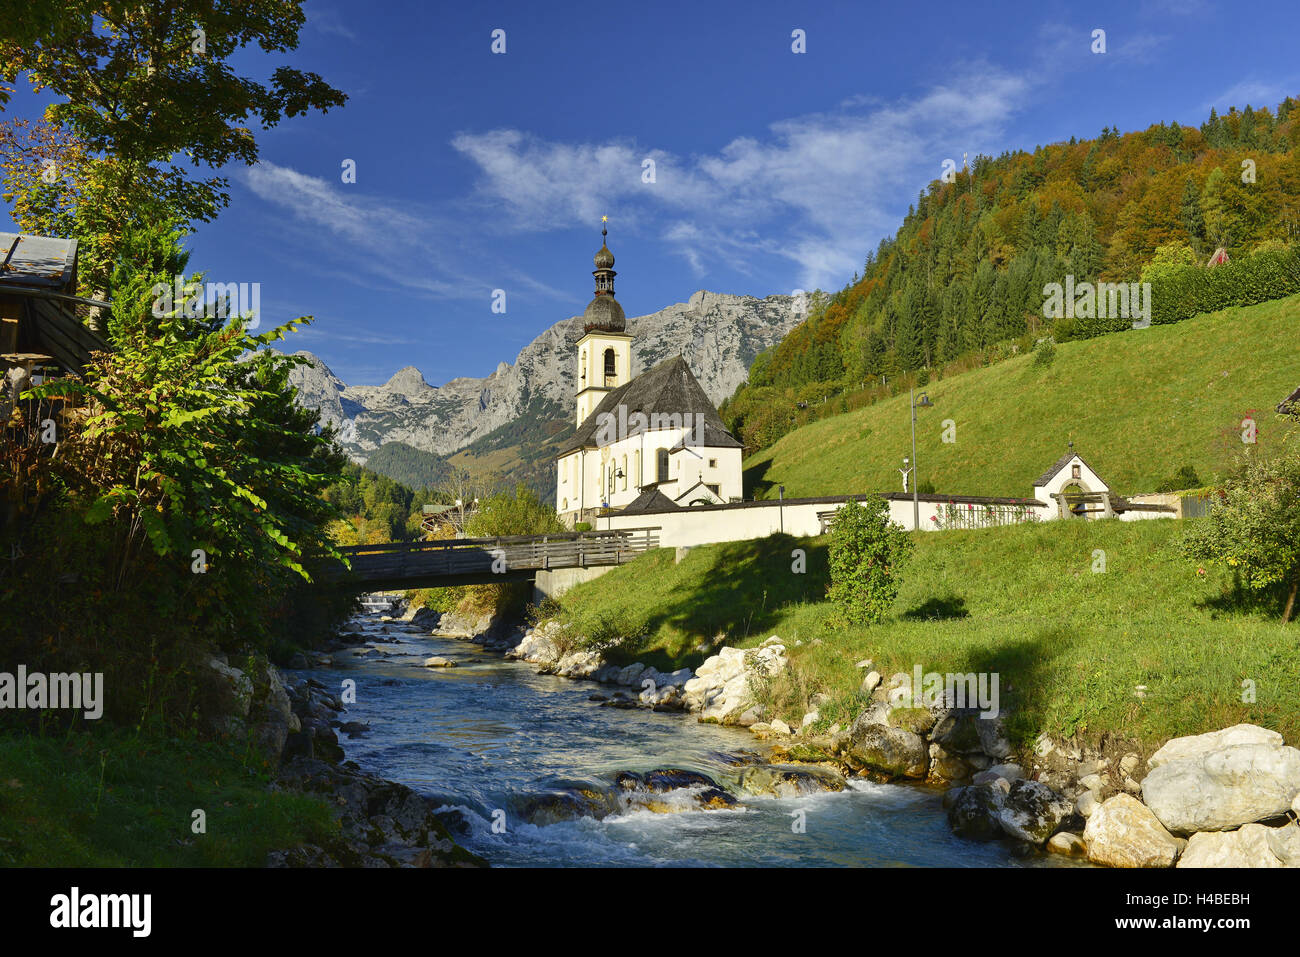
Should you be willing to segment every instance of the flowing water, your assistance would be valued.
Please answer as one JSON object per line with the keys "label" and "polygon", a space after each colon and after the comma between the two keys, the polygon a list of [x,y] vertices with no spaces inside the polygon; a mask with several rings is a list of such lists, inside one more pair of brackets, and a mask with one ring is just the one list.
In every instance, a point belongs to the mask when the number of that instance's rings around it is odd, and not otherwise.
{"label": "flowing water", "polygon": [[[335,653],[333,667],[305,672],[337,693],[344,678],[356,680],[356,701],[341,718],[368,724],[372,731],[354,738],[339,734],[347,756],[363,768],[447,802],[446,822],[460,843],[497,866],[757,866],[1057,866],[1067,863],[1053,854],[1015,859],[1006,846],[958,840],[948,829],[937,789],[852,780],[850,790],[789,799],[741,796],[741,808],[658,813],[646,810],[621,811],[598,820],[590,816],[540,822],[526,817],[525,802],[563,782],[586,781],[611,786],[617,772],[677,768],[703,772],[734,793],[740,771],[727,756],[763,747],[745,730],[700,724],[687,715],[603,707],[589,697],[610,687],[535,673],[533,665],[504,659],[470,642],[428,636],[425,630],[364,615],[354,625],[391,658]],[[425,669],[421,662],[435,654],[454,660],[457,668]]]}

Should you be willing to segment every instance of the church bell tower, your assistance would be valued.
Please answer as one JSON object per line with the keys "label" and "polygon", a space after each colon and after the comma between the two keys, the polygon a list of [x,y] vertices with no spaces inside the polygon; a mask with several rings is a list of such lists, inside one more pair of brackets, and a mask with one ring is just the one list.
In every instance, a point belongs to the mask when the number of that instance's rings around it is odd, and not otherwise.
{"label": "church bell tower", "polygon": [[607,217],[602,216],[602,246],[594,258],[595,296],[584,311],[584,334],[577,344],[578,360],[576,424],[580,426],[594,411],[606,394],[631,380],[631,342],[633,337],[625,332],[626,322],[624,313],[614,294],[614,257],[606,245]]}

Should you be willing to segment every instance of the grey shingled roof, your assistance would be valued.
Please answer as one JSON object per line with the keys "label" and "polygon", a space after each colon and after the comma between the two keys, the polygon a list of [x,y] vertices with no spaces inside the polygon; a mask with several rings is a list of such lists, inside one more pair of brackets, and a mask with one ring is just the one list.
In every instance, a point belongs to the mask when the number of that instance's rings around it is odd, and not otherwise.
{"label": "grey shingled roof", "polygon": [[1090,469],[1094,474],[1098,474],[1083,458],[1079,453],[1073,451],[1069,451],[1059,459],[1044,473],[1035,481],[1034,487],[1039,487],[1044,486],[1074,458],[1078,457],[1081,463]]}
{"label": "grey shingled roof", "polygon": [[558,455],[562,456],[579,449],[598,447],[596,441],[602,415],[607,413],[617,416],[619,405],[626,406],[626,418],[630,418],[639,411],[648,417],[652,415],[690,414],[703,417],[702,442],[704,447],[741,448],[741,444],[725,429],[717,412],[683,358],[676,356],[661,363],[607,394]]}
{"label": "grey shingled roof", "polygon": [[60,289],[66,288],[74,278],[77,256],[77,240],[0,231],[0,284],[9,284]]}
{"label": "grey shingled roof", "polygon": [[656,487],[648,487],[630,503],[622,509],[622,513],[632,513],[654,511],[675,510],[680,507]]}

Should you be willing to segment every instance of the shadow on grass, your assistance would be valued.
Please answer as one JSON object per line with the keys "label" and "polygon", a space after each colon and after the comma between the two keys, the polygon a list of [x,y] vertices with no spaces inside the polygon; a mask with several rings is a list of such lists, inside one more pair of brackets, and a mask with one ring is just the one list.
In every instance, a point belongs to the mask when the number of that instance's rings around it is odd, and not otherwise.
{"label": "shadow on grass", "polygon": [[965,598],[958,596],[951,595],[943,597],[932,598],[920,605],[902,614],[902,618],[909,620],[921,620],[936,621],[961,619],[969,617],[969,612],[966,607]]}
{"label": "shadow on grass", "polygon": [[775,483],[764,477],[772,464],[771,459],[743,470],[742,475],[743,488],[748,489],[752,497],[757,500],[766,499],[775,488]]}
{"label": "shadow on grass", "polygon": [[[1021,639],[996,645],[974,648],[960,658],[958,667],[969,673],[998,675],[998,705],[1006,734],[1011,743],[1023,747],[1030,746],[1043,727],[1047,715],[1060,693],[1054,672],[1053,660],[1068,647],[1072,639],[1070,632],[1061,625],[1050,625]],[[1077,717],[1081,721],[1085,716],[1082,709]]]}
{"label": "shadow on grass", "polygon": [[1232,585],[1224,589],[1220,594],[1204,598],[1194,603],[1195,607],[1208,613],[1213,617],[1241,615],[1281,619],[1289,590],[1289,584],[1281,583],[1258,590],[1247,588],[1242,582],[1239,574],[1234,574]]}
{"label": "shadow on grass", "polygon": [[[823,601],[829,576],[826,543],[782,534],[775,534],[762,539],[725,543],[709,547],[707,565],[702,571],[696,567],[703,555],[686,558],[700,578],[689,591],[667,597],[645,621],[646,633],[653,634],[664,624],[677,630],[686,638],[674,652],[658,654],[652,652],[628,656],[660,667],[695,667],[717,649],[710,642],[721,633],[726,633],[730,643],[741,643],[746,637],[768,634],[779,618],[782,609],[792,604]],[[697,647],[704,643],[709,648],[707,652]]]}

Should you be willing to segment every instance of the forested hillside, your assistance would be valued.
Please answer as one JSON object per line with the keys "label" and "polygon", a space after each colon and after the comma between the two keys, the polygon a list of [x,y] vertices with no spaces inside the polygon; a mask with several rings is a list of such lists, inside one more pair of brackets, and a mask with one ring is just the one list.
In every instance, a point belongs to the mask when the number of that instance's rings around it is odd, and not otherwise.
{"label": "forested hillside", "polygon": [[834,295],[814,301],[813,313],[781,342],[758,356],[747,380],[720,411],[750,452],[767,446],[798,425],[817,417],[821,402],[840,412],[888,395],[907,381],[925,383],[938,371],[984,364],[1051,336],[1058,342],[1113,330],[1116,326],[1070,318],[1043,319],[1044,286],[1070,275],[1080,282],[1151,280],[1170,270],[1189,273],[1167,299],[1179,298],[1199,268],[1221,247],[1233,264],[1253,253],[1284,249],[1300,240],[1300,155],[1297,100],[1289,97],[1275,108],[1232,110],[1222,117],[1213,111],[1199,128],[1163,123],[1124,136],[1109,127],[1093,140],[1075,140],[992,157],[980,156],[946,183],[936,179],[909,210],[899,231],[867,258],[862,275]]}
{"label": "forested hillside", "polygon": [[437,454],[419,449],[402,442],[392,441],[385,443],[368,457],[366,465],[369,470],[386,476],[411,489],[433,488],[443,482],[448,476],[451,470],[445,459]]}

